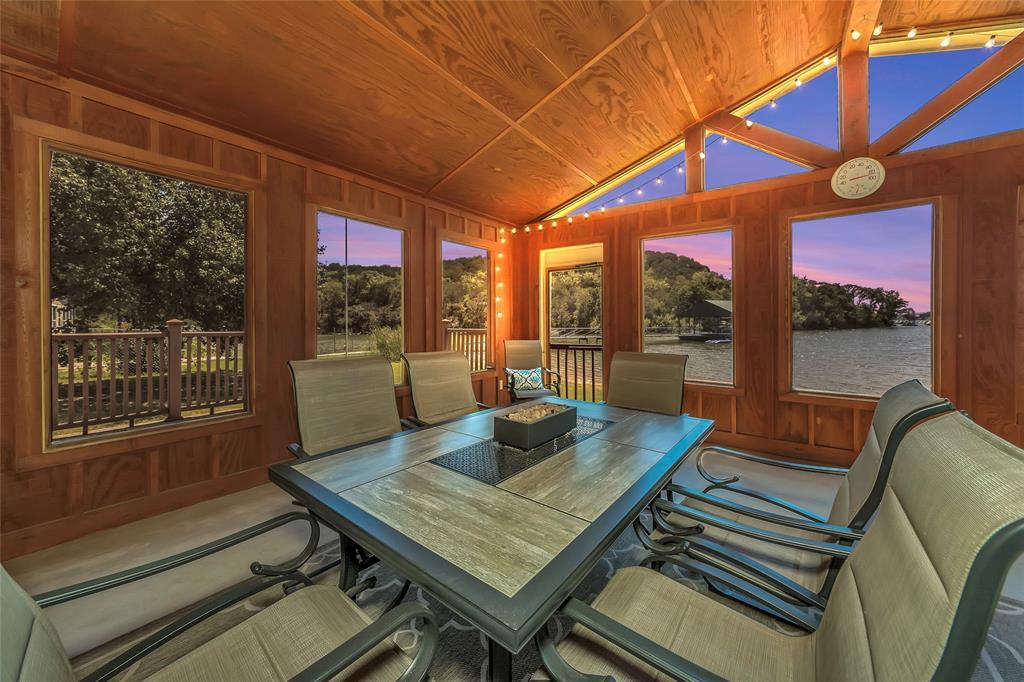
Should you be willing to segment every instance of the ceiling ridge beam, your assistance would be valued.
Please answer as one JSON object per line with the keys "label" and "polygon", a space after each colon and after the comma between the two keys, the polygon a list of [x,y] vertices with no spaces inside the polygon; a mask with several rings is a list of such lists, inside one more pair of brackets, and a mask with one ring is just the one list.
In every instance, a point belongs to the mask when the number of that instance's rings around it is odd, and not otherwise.
{"label": "ceiling ridge beam", "polygon": [[[867,155],[869,150],[868,73],[869,46],[874,28],[877,22],[882,0],[851,0],[839,51],[838,73],[840,146],[844,160]],[[860,37],[853,39],[855,30]]]}
{"label": "ceiling ridge beam", "polygon": [[769,153],[805,166],[825,168],[838,165],[841,158],[840,152],[807,140],[761,124],[747,128],[745,120],[726,111],[722,110],[706,118],[703,123],[706,128]]}
{"label": "ceiling ridge beam", "polygon": [[1021,33],[965,75],[923,105],[870,145],[870,155],[877,158],[895,153],[927,132],[1010,72],[1024,63],[1024,33]]}
{"label": "ceiling ridge beam", "polygon": [[[404,38],[376,18],[370,15],[352,0],[336,0],[339,4],[368,27],[400,46],[404,51],[413,56],[501,119],[508,128],[486,143],[463,162],[458,165],[456,169],[464,167],[467,161],[478,156],[507,134],[509,129],[514,129],[524,135],[532,142],[554,156],[592,185],[596,185],[596,181],[564,155],[559,153],[530,132],[522,127],[514,120],[473,89],[431,58],[421,52]],[[428,190],[428,195],[452,176],[453,171],[449,171],[441,180]]]}

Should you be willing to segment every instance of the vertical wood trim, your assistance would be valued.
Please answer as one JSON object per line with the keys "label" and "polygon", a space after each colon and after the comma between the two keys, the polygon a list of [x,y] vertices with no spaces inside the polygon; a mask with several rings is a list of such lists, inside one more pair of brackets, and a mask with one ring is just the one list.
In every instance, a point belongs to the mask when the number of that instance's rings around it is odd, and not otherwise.
{"label": "vertical wood trim", "polygon": [[705,184],[705,162],[700,153],[705,152],[705,136],[703,124],[696,124],[686,129],[684,136],[685,164],[685,177],[686,193],[690,194],[703,191]]}
{"label": "vertical wood trim", "polygon": [[869,150],[868,74],[869,57],[866,49],[851,52],[841,56],[838,68],[839,98],[840,102],[839,114],[840,146],[844,160],[867,155]]}
{"label": "vertical wood trim", "polygon": [[61,0],[59,7],[58,44],[57,64],[59,75],[68,76],[73,72],[73,51],[75,32],[75,17],[78,0]]}

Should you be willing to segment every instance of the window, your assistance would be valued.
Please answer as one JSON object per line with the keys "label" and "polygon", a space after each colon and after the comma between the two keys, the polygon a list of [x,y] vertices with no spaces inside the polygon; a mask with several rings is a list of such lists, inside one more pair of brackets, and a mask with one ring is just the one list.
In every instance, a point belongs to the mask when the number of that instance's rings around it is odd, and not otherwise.
{"label": "window", "polygon": [[792,383],[793,389],[870,396],[878,396],[895,384],[916,378],[929,387],[931,383],[932,240],[933,210],[931,204],[792,222]]}
{"label": "window", "polygon": [[589,212],[600,211],[601,207],[612,208],[617,206],[633,204],[683,195],[686,191],[685,174],[685,150],[681,149],[664,160],[624,182],[611,188],[599,196],[573,211],[574,216]]}
{"label": "window", "polygon": [[644,240],[643,245],[644,266],[643,279],[643,349],[647,352],[688,355],[686,371],[688,379],[733,384],[733,365],[732,236],[731,229]]}
{"label": "window", "polygon": [[728,186],[807,171],[805,167],[718,134],[707,135],[705,164],[706,170],[705,186],[708,190]]}
{"label": "window", "polygon": [[904,151],[912,151],[1024,128],[1024,68],[1019,67],[947,118],[923,136],[907,147]]}
{"label": "window", "polygon": [[470,361],[471,371],[481,371],[487,368],[489,361],[489,336],[488,329],[490,293],[489,278],[490,266],[488,249],[442,240],[442,322],[445,334],[445,348],[465,353]]}
{"label": "window", "polygon": [[869,129],[871,141],[874,141],[985,60],[996,48],[976,48],[972,49],[872,56],[869,63]]}
{"label": "window", "polygon": [[347,356],[382,355],[393,365],[396,384],[403,381],[401,358],[403,347],[403,234],[401,230],[384,227],[320,211],[317,216],[318,244],[318,269],[317,356]]}
{"label": "window", "polygon": [[833,149],[839,149],[838,108],[838,75],[836,67],[832,67],[789,91],[745,116],[752,121],[817,143]]}
{"label": "window", "polygon": [[50,154],[48,174],[48,222],[50,318],[50,440],[247,410],[246,243],[248,195],[58,151]]}

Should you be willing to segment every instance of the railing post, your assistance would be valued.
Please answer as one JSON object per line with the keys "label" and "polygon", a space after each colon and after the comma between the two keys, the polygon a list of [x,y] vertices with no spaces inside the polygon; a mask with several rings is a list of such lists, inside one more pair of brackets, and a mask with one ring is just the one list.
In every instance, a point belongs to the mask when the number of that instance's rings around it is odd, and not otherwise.
{"label": "railing post", "polygon": [[182,334],[183,320],[172,319],[167,321],[167,337],[168,341],[167,362],[167,388],[168,420],[181,420],[182,385],[181,366]]}

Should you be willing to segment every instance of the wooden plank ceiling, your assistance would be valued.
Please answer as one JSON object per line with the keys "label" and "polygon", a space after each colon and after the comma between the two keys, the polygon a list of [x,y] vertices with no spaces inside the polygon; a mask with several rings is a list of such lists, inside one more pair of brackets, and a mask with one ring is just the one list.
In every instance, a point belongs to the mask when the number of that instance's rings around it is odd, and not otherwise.
{"label": "wooden plank ceiling", "polygon": [[[689,125],[752,94],[840,43],[849,3],[829,0],[678,2],[619,0],[424,2],[381,1],[371,2],[60,2],[17,0],[2,3],[3,53],[54,68],[59,72],[245,132],[305,155],[360,172],[513,223],[522,223],[586,190],[679,135]],[[884,0],[879,16],[889,25],[923,25],[1024,13],[1024,1]]]}

